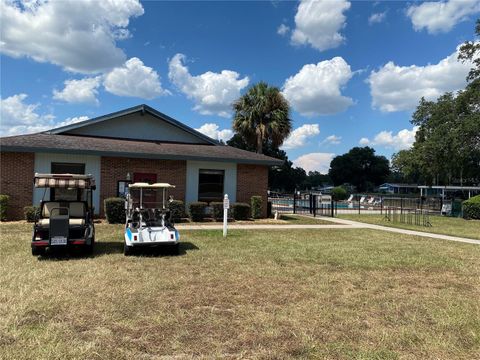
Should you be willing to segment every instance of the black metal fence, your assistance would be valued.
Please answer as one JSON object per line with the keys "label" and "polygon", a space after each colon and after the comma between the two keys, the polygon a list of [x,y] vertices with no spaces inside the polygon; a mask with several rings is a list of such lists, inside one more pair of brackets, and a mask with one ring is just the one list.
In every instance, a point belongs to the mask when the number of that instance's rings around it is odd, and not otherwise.
{"label": "black metal fence", "polygon": [[274,193],[270,195],[268,200],[271,204],[271,209],[272,213],[278,212],[279,213],[302,214],[309,214],[315,216],[328,216],[335,217],[335,203],[330,196],[323,195],[316,193],[305,193],[283,194]]}
{"label": "black metal fence", "polygon": [[406,209],[402,211],[398,208],[392,207],[386,207],[385,210],[385,215],[384,220],[389,221],[395,223],[402,223],[412,225],[422,226],[427,227],[431,227],[432,225],[430,221],[430,210],[414,209]]}
{"label": "black metal fence", "polygon": [[338,214],[384,214],[388,211],[393,212],[397,212],[401,215],[409,213],[419,212],[433,214],[439,214],[442,212],[443,200],[439,197],[418,197],[394,195],[362,194],[352,194],[348,199],[341,201],[333,201],[330,196],[312,192],[296,192],[291,194],[270,193],[269,198],[272,214],[276,211],[280,213],[303,214],[326,216],[334,217]]}

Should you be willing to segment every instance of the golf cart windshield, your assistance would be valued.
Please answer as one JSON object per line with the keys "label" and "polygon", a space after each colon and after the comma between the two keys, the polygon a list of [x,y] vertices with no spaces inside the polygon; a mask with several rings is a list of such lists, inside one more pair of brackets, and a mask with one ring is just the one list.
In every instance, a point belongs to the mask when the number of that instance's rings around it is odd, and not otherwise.
{"label": "golf cart windshield", "polygon": [[167,205],[166,202],[168,201],[167,196],[167,192],[169,188],[173,188],[176,186],[165,183],[156,183],[152,184],[144,183],[134,183],[130,184],[128,188],[130,201],[133,208],[138,208],[143,209],[150,208],[165,209]]}

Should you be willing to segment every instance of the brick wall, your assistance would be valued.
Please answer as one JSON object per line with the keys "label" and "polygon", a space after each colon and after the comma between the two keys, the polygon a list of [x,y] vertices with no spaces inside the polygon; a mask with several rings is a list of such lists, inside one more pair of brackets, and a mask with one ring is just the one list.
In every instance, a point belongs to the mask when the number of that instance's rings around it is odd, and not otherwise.
{"label": "brick wall", "polygon": [[133,173],[155,173],[157,176],[157,182],[164,182],[172,184],[177,187],[169,190],[169,194],[173,195],[174,199],[185,201],[186,171],[186,161],[168,160],[136,159],[131,158],[101,157],[101,181],[100,192],[100,200],[101,214],[103,217],[104,199],[109,197],[113,197],[117,195],[117,181],[124,180],[129,172],[133,181]]}
{"label": "brick wall", "polygon": [[237,202],[244,202],[250,204],[251,196],[258,195],[262,196],[262,216],[267,217],[267,207],[268,171],[268,167],[260,165],[238,164],[237,169],[237,192],[236,196]]}
{"label": "brick wall", "polygon": [[0,194],[5,194],[10,196],[7,214],[9,220],[19,220],[23,219],[23,206],[32,205],[33,199],[34,154],[35,153],[4,152],[0,152]]}

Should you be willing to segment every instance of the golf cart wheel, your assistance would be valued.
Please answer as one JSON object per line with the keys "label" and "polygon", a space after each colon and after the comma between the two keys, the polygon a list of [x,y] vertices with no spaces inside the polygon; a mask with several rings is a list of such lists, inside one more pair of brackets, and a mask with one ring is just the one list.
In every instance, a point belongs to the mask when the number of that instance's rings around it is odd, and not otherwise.
{"label": "golf cart wheel", "polygon": [[127,256],[131,256],[133,253],[133,247],[131,246],[127,246],[125,242],[124,245],[124,255]]}
{"label": "golf cart wheel", "polygon": [[43,255],[45,254],[45,250],[44,248],[32,247],[32,255],[35,256]]}

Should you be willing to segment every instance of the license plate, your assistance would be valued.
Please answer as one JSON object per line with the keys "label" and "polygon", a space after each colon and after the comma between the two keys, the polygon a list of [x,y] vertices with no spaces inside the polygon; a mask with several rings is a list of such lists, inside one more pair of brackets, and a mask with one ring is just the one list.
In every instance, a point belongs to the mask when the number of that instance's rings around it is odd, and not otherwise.
{"label": "license plate", "polygon": [[67,238],[63,236],[56,236],[51,238],[51,245],[67,245]]}

